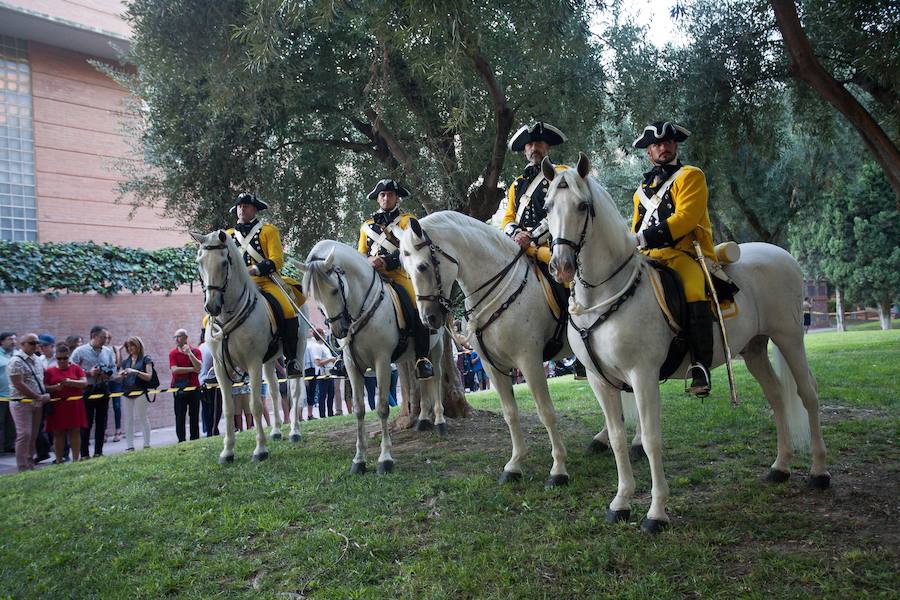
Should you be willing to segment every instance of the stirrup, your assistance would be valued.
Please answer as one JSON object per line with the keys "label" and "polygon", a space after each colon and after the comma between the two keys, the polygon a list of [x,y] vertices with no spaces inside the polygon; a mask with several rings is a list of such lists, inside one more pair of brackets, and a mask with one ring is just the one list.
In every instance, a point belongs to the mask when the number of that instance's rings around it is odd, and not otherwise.
{"label": "stirrup", "polygon": [[701,363],[692,363],[688,368],[685,374],[685,380],[691,376],[691,383],[685,387],[685,393],[690,393],[702,398],[706,397],[710,394],[711,388],[711,381],[709,372],[705,366]]}
{"label": "stirrup", "polygon": [[331,374],[338,377],[347,377],[347,373],[345,365],[343,359],[339,357],[333,364],[331,371]]}
{"label": "stirrup", "polygon": [[301,367],[298,360],[294,359],[293,360],[287,361],[285,365],[286,369],[286,377],[289,379],[298,379],[304,377],[304,371]]}
{"label": "stirrup", "polygon": [[415,367],[416,373],[416,378],[420,380],[425,380],[430,379],[434,376],[433,365],[431,361],[427,358],[424,357],[417,359]]}

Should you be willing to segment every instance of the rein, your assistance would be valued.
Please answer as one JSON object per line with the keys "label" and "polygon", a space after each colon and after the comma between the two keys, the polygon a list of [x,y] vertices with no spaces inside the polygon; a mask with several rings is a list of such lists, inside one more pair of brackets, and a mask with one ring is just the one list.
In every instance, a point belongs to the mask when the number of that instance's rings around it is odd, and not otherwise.
{"label": "rein", "polygon": [[376,281],[381,280],[376,269],[372,268],[373,274],[372,278],[360,305],[359,314],[354,318],[350,312],[344,283],[345,271],[338,266],[333,266],[325,275],[335,274],[338,282],[338,287],[342,302],[342,310],[336,317],[325,316],[325,324],[330,327],[332,323],[341,319],[345,319],[347,323],[347,333],[345,338],[350,338],[362,331],[369,322],[377,309],[383,301],[385,294],[385,290],[383,280],[378,296],[368,309],[365,308]]}

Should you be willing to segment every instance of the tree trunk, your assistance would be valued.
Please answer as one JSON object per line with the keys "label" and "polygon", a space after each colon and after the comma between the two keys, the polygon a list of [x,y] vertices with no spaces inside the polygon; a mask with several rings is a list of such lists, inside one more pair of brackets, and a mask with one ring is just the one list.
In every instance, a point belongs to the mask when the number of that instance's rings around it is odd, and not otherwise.
{"label": "tree trunk", "polygon": [[843,295],[840,287],[835,286],[836,306],[836,327],[837,331],[844,332],[846,331],[846,327],[844,317]]}
{"label": "tree trunk", "polygon": [[783,40],[791,61],[789,71],[792,76],[806,82],[826,101],[843,114],[859,133],[875,161],[881,166],[895,195],[896,206],[900,209],[900,152],[869,112],[860,104],[846,88],[824,69],[814,53],[798,17],[794,0],[770,0],[774,11],[777,24],[782,34]]}
{"label": "tree trunk", "polygon": [[882,330],[889,330],[892,328],[891,315],[891,302],[889,297],[881,299],[878,303],[879,317]]}

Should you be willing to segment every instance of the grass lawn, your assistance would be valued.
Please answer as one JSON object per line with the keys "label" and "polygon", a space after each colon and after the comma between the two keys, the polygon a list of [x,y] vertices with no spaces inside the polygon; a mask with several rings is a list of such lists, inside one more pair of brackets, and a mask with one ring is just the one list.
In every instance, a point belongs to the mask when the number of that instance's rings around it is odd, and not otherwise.
{"label": "grass lawn", "polygon": [[807,338],[812,369],[818,379],[833,488],[815,493],[805,489],[807,457],[797,457],[791,481],[778,487],[760,481],[775,456],[775,427],[759,390],[739,361],[736,368],[742,405],[730,408],[723,370],[716,371],[715,394],[704,402],[681,395],[680,381],[664,384],[663,424],[666,472],[671,488],[671,529],[654,538],[640,533],[636,523],[649,506],[649,472],[645,460],[636,465],[637,493],[632,522],[607,527],[602,518],[617,485],[613,457],[587,455],[583,449],[603,423],[600,411],[585,383],[562,378],[550,382],[569,455],[570,486],[560,489],[543,489],[550,468],[549,443],[524,385],[517,389],[530,449],[523,482],[500,487],[495,481],[509,455],[510,442],[497,397],[489,391],[469,396],[477,415],[450,423],[450,436],[404,431],[394,435],[395,473],[374,475],[378,436],[370,423],[369,473],[359,477],[348,474],[355,436],[352,416],[304,423],[304,441],[271,443],[269,461],[251,464],[252,434],[238,434],[236,463],[222,467],[215,462],[222,442],[216,438],[0,478],[0,598],[90,598],[233,597],[288,598],[636,598],[899,597],[900,529],[897,523],[900,330],[816,334]]}

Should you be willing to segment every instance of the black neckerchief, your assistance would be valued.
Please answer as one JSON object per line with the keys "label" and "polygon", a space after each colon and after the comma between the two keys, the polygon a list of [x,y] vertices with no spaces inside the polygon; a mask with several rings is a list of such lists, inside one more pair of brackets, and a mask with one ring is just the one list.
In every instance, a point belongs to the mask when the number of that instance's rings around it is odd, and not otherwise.
{"label": "black neckerchief", "polygon": [[258,219],[255,219],[249,223],[237,223],[234,228],[244,236],[247,236],[250,232],[256,225],[258,223]]}
{"label": "black neckerchief", "polygon": [[[643,186],[651,190],[655,193],[662,184],[669,179],[669,177],[683,166],[680,160],[677,160],[673,163],[654,166],[652,169],[644,173]],[[652,185],[655,178],[659,178],[656,186]]]}
{"label": "black neckerchief", "polygon": [[530,165],[526,166],[523,172],[523,176],[525,183],[526,188],[541,171],[540,165],[528,164]]}
{"label": "black neckerchief", "polygon": [[382,227],[389,225],[400,215],[400,209],[398,205],[395,208],[389,211],[379,211],[373,214],[372,218],[374,222]]}

